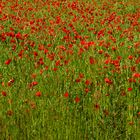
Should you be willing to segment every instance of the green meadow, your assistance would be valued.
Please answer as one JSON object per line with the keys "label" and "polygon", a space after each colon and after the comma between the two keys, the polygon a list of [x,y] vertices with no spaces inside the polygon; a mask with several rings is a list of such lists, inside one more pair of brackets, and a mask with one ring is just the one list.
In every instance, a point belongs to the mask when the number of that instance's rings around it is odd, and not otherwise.
{"label": "green meadow", "polygon": [[0,3],[0,140],[140,140],[140,2],[136,0],[134,1],[105,0],[101,1],[95,0],[31,0],[2,0]]}

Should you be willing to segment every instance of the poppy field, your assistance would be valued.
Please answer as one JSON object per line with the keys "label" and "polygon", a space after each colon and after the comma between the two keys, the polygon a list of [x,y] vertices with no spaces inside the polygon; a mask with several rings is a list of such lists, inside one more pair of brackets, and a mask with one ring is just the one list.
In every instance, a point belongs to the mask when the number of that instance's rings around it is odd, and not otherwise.
{"label": "poppy field", "polygon": [[117,0],[58,0],[14,0],[1,0],[0,3],[0,140],[103,140],[140,140],[140,2],[137,0],[125,0],[121,1]]}

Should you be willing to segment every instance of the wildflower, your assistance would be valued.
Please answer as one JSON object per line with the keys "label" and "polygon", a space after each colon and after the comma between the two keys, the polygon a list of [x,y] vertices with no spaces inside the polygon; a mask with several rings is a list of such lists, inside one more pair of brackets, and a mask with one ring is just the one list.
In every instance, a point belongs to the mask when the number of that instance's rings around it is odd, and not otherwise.
{"label": "wildflower", "polygon": [[41,65],[45,65],[44,64],[43,58],[40,58],[38,63]]}
{"label": "wildflower", "polygon": [[76,103],[80,102],[80,98],[78,97],[76,97],[75,100]]}
{"label": "wildflower", "polygon": [[105,64],[109,64],[111,61],[112,60],[108,59],[104,61]]}
{"label": "wildflower", "polygon": [[129,86],[128,91],[132,91],[132,88],[130,87]]}
{"label": "wildflower", "polygon": [[12,79],[8,81],[8,86],[11,86],[12,83],[14,83],[14,79]]}
{"label": "wildflower", "polygon": [[110,84],[114,83],[108,78],[104,78],[106,79],[104,81],[109,84]]}
{"label": "wildflower", "polygon": [[89,89],[87,88],[85,88],[85,92],[88,93],[89,91]]}
{"label": "wildflower", "polygon": [[95,104],[94,106],[96,110],[97,108],[97,111],[100,107],[100,105],[99,104]]}
{"label": "wildflower", "polygon": [[44,71],[42,68],[40,71],[40,73],[41,75]]}
{"label": "wildflower", "polygon": [[40,51],[45,49],[44,45],[39,44],[38,50],[40,50]]}
{"label": "wildflower", "polygon": [[120,60],[123,58],[120,56],[118,56],[117,59]]}
{"label": "wildflower", "polygon": [[24,51],[25,50],[21,50],[18,55],[21,59],[22,58]]}
{"label": "wildflower", "polygon": [[135,72],[136,71],[136,67],[134,66],[133,66],[129,68],[132,70],[130,71]]}
{"label": "wildflower", "polygon": [[58,46],[58,48],[64,51],[67,49],[63,46]]}
{"label": "wildflower", "polygon": [[92,57],[89,58],[90,64],[95,64],[95,59]]}
{"label": "wildflower", "polygon": [[49,54],[47,56],[51,61],[54,60],[55,54],[53,53]]}
{"label": "wildflower", "polygon": [[34,79],[35,79],[37,75],[34,73],[30,76]]}
{"label": "wildflower", "polygon": [[12,110],[8,110],[7,113],[8,116],[12,116],[13,115],[13,111]]}
{"label": "wildflower", "polygon": [[22,36],[20,32],[19,32],[14,36],[18,39],[22,39]]}
{"label": "wildflower", "polygon": [[80,78],[84,78],[84,74],[82,73],[80,73],[79,76]]}
{"label": "wildflower", "polygon": [[[67,65],[69,65],[67,64],[71,61],[69,60],[64,60],[64,64]],[[62,64],[61,65],[62,67]]]}
{"label": "wildflower", "polygon": [[114,45],[112,48],[113,51],[117,50],[117,49]]}
{"label": "wildflower", "polygon": [[97,36],[98,40],[101,36],[104,36],[104,33],[105,29],[100,30],[97,34]]}
{"label": "wildflower", "polygon": [[[17,50],[16,49],[16,45],[13,45],[12,48],[13,51]],[[13,43],[15,43],[14,41]]]}
{"label": "wildflower", "polygon": [[136,64],[139,64],[140,62],[140,57],[138,57],[135,61]]}
{"label": "wildflower", "polygon": [[90,80],[86,80],[85,83],[86,85],[90,85],[91,83],[91,81]]}
{"label": "wildflower", "polygon": [[35,81],[31,83],[33,85],[31,86],[36,86],[38,83],[39,82]]}
{"label": "wildflower", "polygon": [[64,95],[65,98],[68,98],[69,94],[67,91]]}
{"label": "wildflower", "polygon": [[51,69],[54,71],[57,71],[59,69],[55,67],[56,68]]}
{"label": "wildflower", "polygon": [[78,83],[81,81],[78,77],[75,81]]}
{"label": "wildflower", "polygon": [[129,78],[128,81],[128,82],[132,83],[133,81],[135,84],[136,80],[133,78]]}
{"label": "wildflower", "polygon": [[140,77],[140,73],[133,73],[132,77],[137,78],[139,78]]}
{"label": "wildflower", "polygon": [[11,63],[12,59],[9,59],[5,61],[5,64],[8,65]]}
{"label": "wildflower", "polygon": [[35,96],[40,97],[42,95],[40,91],[36,92]]}
{"label": "wildflower", "polygon": [[131,56],[130,54],[128,57],[129,60],[132,60],[133,58],[132,54]]}
{"label": "wildflower", "polygon": [[58,66],[62,65],[60,64],[60,60],[56,60],[58,61],[55,61],[55,65]]}
{"label": "wildflower", "polygon": [[46,72],[49,68],[49,66],[45,66],[45,67]]}
{"label": "wildflower", "polygon": [[7,93],[4,91],[1,92],[3,96],[7,96]]}
{"label": "wildflower", "polygon": [[44,49],[44,53],[46,54],[50,51],[48,49]]}
{"label": "wildflower", "polygon": [[31,108],[34,109],[36,108],[36,103],[35,102],[31,102],[30,105]]}
{"label": "wildflower", "polygon": [[98,53],[101,54],[103,53],[103,50],[99,50]]}
{"label": "wildflower", "polygon": [[35,50],[33,53],[34,57],[38,56],[38,54]]}
{"label": "wildflower", "polygon": [[128,49],[131,49],[132,47],[133,46],[128,46]]}

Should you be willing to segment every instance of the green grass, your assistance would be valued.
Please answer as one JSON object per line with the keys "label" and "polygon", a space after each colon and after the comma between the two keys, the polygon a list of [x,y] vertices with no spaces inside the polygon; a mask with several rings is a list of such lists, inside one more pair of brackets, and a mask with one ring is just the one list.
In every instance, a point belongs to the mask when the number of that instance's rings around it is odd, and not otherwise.
{"label": "green grass", "polygon": [[4,2],[0,5],[0,93],[0,140],[54,140],[139,140],[140,136],[140,79],[140,45],[139,26],[140,22],[139,17],[139,3],[136,1],[125,1],[121,2],[117,1],[57,1],[23,1],[21,0],[16,3],[12,1]]}

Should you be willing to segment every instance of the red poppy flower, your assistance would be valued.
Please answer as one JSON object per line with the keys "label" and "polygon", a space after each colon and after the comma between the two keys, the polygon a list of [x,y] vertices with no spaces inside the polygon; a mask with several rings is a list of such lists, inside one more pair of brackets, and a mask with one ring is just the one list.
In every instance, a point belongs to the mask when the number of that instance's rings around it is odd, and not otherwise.
{"label": "red poppy flower", "polygon": [[43,94],[39,91],[37,92],[36,92],[35,96],[39,97]]}
{"label": "red poppy flower", "polygon": [[140,77],[140,73],[133,73],[132,77],[137,78],[139,78]]}
{"label": "red poppy flower", "polygon": [[130,71],[135,72],[136,71],[136,67],[134,66],[133,66],[129,68],[132,70]]}
{"label": "red poppy flower", "polygon": [[108,59],[104,61],[105,64],[109,64],[111,61],[112,60]]}
{"label": "red poppy flower", "polygon": [[57,71],[59,69],[55,67],[56,68],[51,69],[54,71]]}
{"label": "red poppy flower", "polygon": [[132,88],[130,87],[129,86],[128,91],[132,91]]}
{"label": "red poppy flower", "polygon": [[98,53],[101,54],[103,53],[103,50],[99,50]]}
{"label": "red poppy flower", "polygon": [[5,96],[7,96],[7,93],[4,91],[2,91],[2,95]]}
{"label": "red poppy flower", "polygon": [[48,49],[44,49],[44,53],[46,54],[50,51]]}
{"label": "red poppy flower", "polygon": [[134,56],[130,55],[129,54],[128,59],[132,60],[134,58],[132,57]]}
{"label": "red poppy flower", "polygon": [[79,76],[80,78],[84,78],[84,74],[80,73]]}
{"label": "red poppy flower", "polygon": [[64,95],[65,98],[68,98],[69,94],[67,91]]}
{"label": "red poppy flower", "polygon": [[82,80],[78,78],[74,81],[76,81],[78,83]]}
{"label": "red poppy flower", "polygon": [[104,81],[109,84],[110,84],[114,83],[108,78],[104,78],[106,79]]}
{"label": "red poppy flower", "polygon": [[140,57],[138,57],[135,61],[136,64],[139,64],[140,62]]}
{"label": "red poppy flower", "polygon": [[90,64],[95,64],[95,59],[92,57],[89,58]]}
{"label": "red poppy flower", "polygon": [[78,97],[76,97],[75,100],[76,103],[80,102],[80,98]]}
{"label": "red poppy flower", "polygon": [[14,83],[14,79],[12,79],[8,81],[8,86],[11,86],[12,83]]}
{"label": "red poppy flower", "polygon": [[11,63],[12,59],[9,59],[5,61],[5,64],[8,65]]}
{"label": "red poppy flower", "polygon": [[33,83],[32,81],[32,86],[34,86],[38,84],[37,80],[36,82],[35,80]]}
{"label": "red poppy flower", "polygon": [[56,60],[58,61],[55,61],[55,65],[58,66],[62,65],[60,64],[60,60]]}
{"label": "red poppy flower", "polygon": [[40,50],[40,51],[45,49],[44,45],[39,44],[38,50]]}
{"label": "red poppy flower", "polygon": [[58,46],[58,48],[63,50],[64,51],[67,49],[63,46]]}
{"label": "red poppy flower", "polygon": [[85,92],[88,93],[90,90],[87,88],[85,88]]}
{"label": "red poppy flower", "polygon": [[86,85],[90,85],[91,83],[91,81],[90,80],[86,80],[85,83]]}
{"label": "red poppy flower", "polygon": [[134,82],[135,84],[136,80],[134,78],[130,78],[127,80],[131,83]]}
{"label": "red poppy flower", "polygon": [[117,48],[113,46],[112,49],[113,51],[117,50]]}
{"label": "red poppy flower", "polygon": [[22,39],[22,36],[20,32],[19,32],[14,36],[18,39]]}
{"label": "red poppy flower", "polygon": [[34,57],[38,56],[38,54],[35,50],[34,53],[33,51]]}
{"label": "red poppy flower", "polygon": [[37,75],[34,73],[30,76],[34,79],[35,79]]}
{"label": "red poppy flower", "polygon": [[96,108],[97,110],[101,107],[100,106],[99,104],[95,104],[94,108],[95,106],[95,110]]}
{"label": "red poppy flower", "polygon": [[[64,64],[67,65],[69,64],[70,60],[64,60]],[[61,65],[62,67],[62,64]]]}
{"label": "red poppy flower", "polygon": [[84,49],[83,48],[79,48],[78,55],[81,55],[84,51]]}

